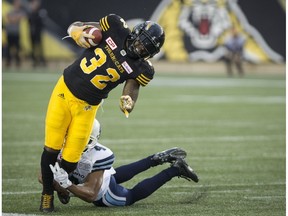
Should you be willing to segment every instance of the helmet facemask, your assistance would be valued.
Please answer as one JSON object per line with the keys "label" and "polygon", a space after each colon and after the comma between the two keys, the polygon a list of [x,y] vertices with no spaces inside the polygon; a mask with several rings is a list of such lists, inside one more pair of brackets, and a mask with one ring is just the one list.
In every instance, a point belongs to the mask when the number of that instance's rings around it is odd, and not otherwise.
{"label": "helmet facemask", "polygon": [[153,22],[148,21],[146,22],[138,25],[134,27],[131,33],[128,37],[126,42],[127,50],[128,55],[133,58],[142,58],[147,59],[152,57],[160,51],[160,49],[164,42],[164,32],[162,28],[157,24]]}

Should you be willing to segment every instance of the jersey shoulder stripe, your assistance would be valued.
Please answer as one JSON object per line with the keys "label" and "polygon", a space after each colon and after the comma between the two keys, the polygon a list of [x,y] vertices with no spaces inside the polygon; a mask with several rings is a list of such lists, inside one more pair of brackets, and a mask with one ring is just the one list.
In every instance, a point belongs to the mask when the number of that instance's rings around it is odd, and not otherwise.
{"label": "jersey shoulder stripe", "polygon": [[141,86],[146,86],[149,82],[151,79],[150,79],[145,76],[146,75],[140,74],[136,79],[139,83]]}
{"label": "jersey shoulder stripe", "polygon": [[109,157],[103,158],[105,159],[95,161],[94,165],[93,163],[92,171],[103,170],[110,169],[112,166],[114,162],[115,158],[114,154],[110,155]]}
{"label": "jersey shoulder stripe", "polygon": [[[129,29],[128,26],[124,25],[126,24],[124,20],[119,16],[115,14],[110,14],[106,16],[101,18],[99,22],[100,26],[101,26],[102,32],[106,32],[111,31],[111,34],[108,36],[114,37],[113,36],[115,34],[119,34],[119,30],[120,32],[124,29],[128,30]],[[122,36],[117,35],[120,37]],[[126,34],[125,37],[126,39]],[[112,36],[111,35],[112,33]]]}
{"label": "jersey shoulder stripe", "polygon": [[102,29],[102,31],[107,31],[110,27],[108,21],[107,22],[108,16],[106,16],[100,19],[100,25]]}

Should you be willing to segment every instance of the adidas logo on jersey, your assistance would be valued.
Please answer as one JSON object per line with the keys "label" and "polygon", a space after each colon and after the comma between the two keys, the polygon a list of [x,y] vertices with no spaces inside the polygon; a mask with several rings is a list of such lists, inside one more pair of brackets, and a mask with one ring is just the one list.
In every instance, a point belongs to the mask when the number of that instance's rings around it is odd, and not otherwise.
{"label": "adidas logo on jersey", "polygon": [[58,94],[59,97],[63,99],[65,99],[64,93],[62,93]]}
{"label": "adidas logo on jersey", "polygon": [[92,109],[91,105],[88,105],[84,107],[84,110],[87,111],[92,110]]}

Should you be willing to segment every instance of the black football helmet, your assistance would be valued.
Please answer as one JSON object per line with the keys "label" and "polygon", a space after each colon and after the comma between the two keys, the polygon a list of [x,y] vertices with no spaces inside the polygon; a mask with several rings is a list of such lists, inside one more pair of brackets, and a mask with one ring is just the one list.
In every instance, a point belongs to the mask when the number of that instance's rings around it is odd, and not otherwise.
{"label": "black football helmet", "polygon": [[136,25],[128,37],[126,41],[126,50],[128,55],[132,58],[142,58],[147,59],[152,57],[159,52],[163,44],[165,39],[165,35],[164,31],[162,27],[156,23],[151,21],[146,21],[146,22]]}

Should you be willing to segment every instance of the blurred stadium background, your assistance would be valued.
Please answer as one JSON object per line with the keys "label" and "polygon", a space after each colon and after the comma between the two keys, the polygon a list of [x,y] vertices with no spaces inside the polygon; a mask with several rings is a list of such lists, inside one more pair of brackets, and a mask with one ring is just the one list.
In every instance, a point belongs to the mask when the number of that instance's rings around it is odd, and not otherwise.
{"label": "blurred stadium background", "polygon": [[[286,57],[286,24],[285,19],[286,15],[285,0],[255,0],[251,1],[223,0],[168,0],[156,1],[152,0],[140,1],[136,4],[131,0],[125,0],[122,6],[117,0],[111,0],[106,2],[92,1],[85,1],[85,3],[75,0],[68,1],[48,0],[42,0],[41,9],[40,14],[44,23],[43,39],[44,53],[45,57],[51,62],[67,60],[70,61],[82,50],[69,39],[65,40],[60,40],[67,35],[66,30],[71,23],[78,20],[87,21],[97,21],[102,17],[110,13],[115,13],[121,15],[128,23],[132,27],[140,21],[149,19],[158,22],[164,27],[166,34],[166,40],[162,52],[158,55],[156,59],[163,60],[170,62],[198,62],[213,63],[221,61],[224,55],[223,46],[223,42],[228,33],[231,26],[235,26],[247,39],[244,49],[244,57],[246,62],[251,64],[270,63],[284,64]],[[31,42],[29,36],[29,23],[26,18],[21,21],[21,33],[20,31],[22,51],[20,56],[28,62],[31,50]],[[2,10],[3,26],[2,31],[3,57],[5,57],[5,51],[7,40],[5,29],[6,16],[10,9],[12,0],[2,1]],[[132,11],[127,5],[134,6]]]}
{"label": "blurred stadium background", "polygon": [[[198,173],[201,179],[198,184],[192,184],[181,179],[175,179],[146,200],[140,202],[131,207],[122,209],[97,209],[97,215],[213,215],[218,216],[229,215],[285,215],[286,185],[285,172],[286,151],[285,114],[286,99],[285,95],[286,85],[286,6],[284,0],[165,0],[157,1],[153,0],[137,1],[130,0],[116,1],[42,0],[41,13],[44,22],[43,39],[44,55],[47,62],[46,66],[33,67],[30,56],[31,46],[29,35],[29,23],[27,19],[21,20],[21,57],[23,61],[20,68],[13,65],[9,68],[4,65],[7,41],[5,29],[6,14],[12,9],[12,0],[2,0],[2,7],[2,187],[2,211],[4,215],[21,214],[41,214],[38,210],[41,187],[36,180],[44,136],[44,120],[49,97],[56,81],[64,69],[82,51],[70,39],[62,40],[70,23],[78,20],[87,21],[95,21],[109,13],[115,13],[121,15],[131,27],[140,21],[149,19],[159,22],[166,30],[166,42],[162,51],[153,61],[157,73],[151,85],[141,91],[137,107],[127,120],[118,109],[118,99],[121,92],[121,87],[114,91],[104,103],[104,110],[99,110],[98,117],[103,126],[102,142],[116,153],[116,166],[131,162],[154,152],[178,145],[187,150],[189,156],[187,160]],[[227,77],[225,66],[223,62],[223,42],[231,25],[237,27],[247,39],[244,49],[244,62],[245,76],[240,78],[235,74],[234,78]],[[95,207],[75,199],[67,206],[62,206],[56,198],[57,215],[88,215],[95,214]],[[148,171],[125,186],[131,186],[145,177],[152,175],[156,171]],[[190,37],[193,30],[197,37]]]}

